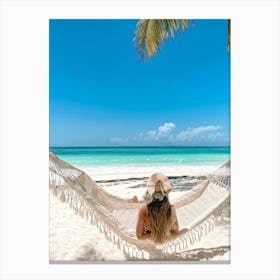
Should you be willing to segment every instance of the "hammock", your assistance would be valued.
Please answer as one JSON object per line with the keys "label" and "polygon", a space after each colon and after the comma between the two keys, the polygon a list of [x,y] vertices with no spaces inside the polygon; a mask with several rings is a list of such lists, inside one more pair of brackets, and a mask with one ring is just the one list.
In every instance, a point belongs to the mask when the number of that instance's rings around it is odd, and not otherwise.
{"label": "hammock", "polygon": [[178,235],[174,235],[171,239],[161,244],[154,243],[152,240],[138,240],[136,236],[136,226],[138,211],[142,204],[140,203],[133,203],[129,200],[120,198],[109,194],[100,187],[84,172],[63,161],[57,157],[51,152],[49,152],[49,186],[54,195],[58,197],[61,201],[67,203],[74,209],[75,213],[86,219],[92,224],[96,225],[109,241],[117,244],[118,248],[122,250],[128,260],[165,260],[182,259],[188,249],[214,228],[217,218],[221,216],[230,216],[230,161],[225,164],[220,168],[204,182],[187,193],[173,203],[176,209],[179,225],[181,229]]}

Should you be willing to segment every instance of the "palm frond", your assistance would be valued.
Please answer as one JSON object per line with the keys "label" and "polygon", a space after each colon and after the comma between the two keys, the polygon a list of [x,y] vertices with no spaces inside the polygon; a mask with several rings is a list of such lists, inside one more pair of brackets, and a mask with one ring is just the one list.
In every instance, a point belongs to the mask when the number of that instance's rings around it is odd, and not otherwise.
{"label": "palm frond", "polygon": [[228,52],[230,52],[231,46],[231,21],[232,20],[228,19],[228,39],[227,48]]}
{"label": "palm frond", "polygon": [[183,32],[189,25],[190,21],[187,19],[143,19],[138,21],[134,35],[133,42],[134,40],[134,46],[138,48],[138,53],[141,58],[151,58],[158,52],[159,48],[163,41],[180,33],[181,29]]}

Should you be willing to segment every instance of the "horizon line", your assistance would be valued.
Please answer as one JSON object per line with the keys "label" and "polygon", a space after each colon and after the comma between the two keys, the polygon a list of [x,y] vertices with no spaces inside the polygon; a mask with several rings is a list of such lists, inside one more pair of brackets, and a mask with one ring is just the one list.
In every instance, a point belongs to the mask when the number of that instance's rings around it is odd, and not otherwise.
{"label": "horizon line", "polygon": [[229,148],[232,146],[228,145],[217,145],[209,146],[211,145],[200,146],[193,145],[189,146],[49,146],[49,148],[213,148],[218,147]]}

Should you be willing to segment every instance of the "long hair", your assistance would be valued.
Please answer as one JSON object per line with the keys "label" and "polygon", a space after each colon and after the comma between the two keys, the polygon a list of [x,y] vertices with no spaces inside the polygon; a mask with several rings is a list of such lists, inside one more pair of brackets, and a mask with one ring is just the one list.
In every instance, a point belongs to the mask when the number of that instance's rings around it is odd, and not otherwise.
{"label": "long hair", "polygon": [[150,203],[147,205],[148,211],[148,217],[150,218],[151,224],[151,236],[153,240],[157,243],[161,243],[169,239],[170,235],[171,213],[171,206],[167,195],[162,200],[156,199],[155,199]]}

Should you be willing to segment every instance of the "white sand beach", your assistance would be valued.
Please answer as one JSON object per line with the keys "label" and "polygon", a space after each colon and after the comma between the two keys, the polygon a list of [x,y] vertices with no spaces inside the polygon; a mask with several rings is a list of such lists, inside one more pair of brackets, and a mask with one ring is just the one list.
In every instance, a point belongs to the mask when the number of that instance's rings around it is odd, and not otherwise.
{"label": "white sand beach", "polygon": [[[78,215],[77,216],[67,203],[63,203],[50,192],[50,261],[78,261],[82,260],[87,261],[125,261],[126,258],[122,251],[114,244],[106,239],[104,235],[100,233],[98,228],[90,223],[86,220]],[[195,261],[199,255],[199,260],[217,260],[230,261],[230,251],[221,249],[217,251],[217,248],[221,248],[230,246],[230,221],[219,221],[214,229],[205,236],[198,242],[188,249],[194,251],[187,255],[193,254]],[[136,179],[130,180],[114,181],[120,174],[117,176],[111,176],[112,181],[99,183],[106,191],[114,195],[124,198],[130,198],[135,194],[140,200],[145,191],[146,179]],[[171,203],[190,190],[181,191],[175,190],[169,194]],[[146,176],[146,173],[137,173],[138,177]],[[104,177],[99,174],[99,179],[104,179]],[[211,169],[205,174],[211,173]]]}
{"label": "white sand beach", "polygon": [[97,227],[91,224],[80,216],[75,214],[73,210],[66,203],[62,203],[57,197],[50,193],[50,253],[49,257],[51,261],[58,260],[117,260],[125,260],[123,253],[112,243],[106,240],[102,233],[100,233]]}

